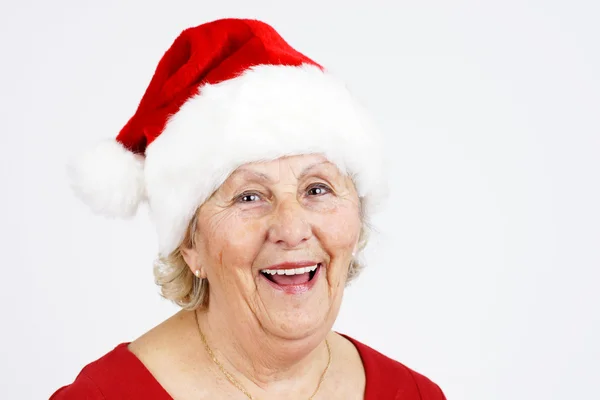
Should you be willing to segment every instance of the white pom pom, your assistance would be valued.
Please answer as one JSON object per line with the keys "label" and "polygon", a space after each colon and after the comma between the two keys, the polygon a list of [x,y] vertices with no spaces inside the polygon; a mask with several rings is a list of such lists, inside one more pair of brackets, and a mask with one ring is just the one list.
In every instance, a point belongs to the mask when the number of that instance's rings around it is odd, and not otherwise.
{"label": "white pom pom", "polygon": [[77,196],[96,213],[110,217],[128,218],[135,215],[139,204],[145,196],[144,173],[144,160],[142,156],[133,153],[125,148],[118,141],[110,139],[99,143],[90,149],[77,156],[69,163],[67,171],[71,182],[71,186]]}

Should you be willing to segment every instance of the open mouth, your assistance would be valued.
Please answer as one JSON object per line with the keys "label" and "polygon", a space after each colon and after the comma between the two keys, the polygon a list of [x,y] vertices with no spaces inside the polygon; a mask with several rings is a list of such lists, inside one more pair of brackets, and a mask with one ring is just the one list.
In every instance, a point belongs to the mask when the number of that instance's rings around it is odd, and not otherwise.
{"label": "open mouth", "polygon": [[306,284],[312,280],[322,265],[323,264],[319,263],[312,266],[297,268],[268,270],[270,269],[261,270],[260,273],[268,280],[280,286],[293,286]]}

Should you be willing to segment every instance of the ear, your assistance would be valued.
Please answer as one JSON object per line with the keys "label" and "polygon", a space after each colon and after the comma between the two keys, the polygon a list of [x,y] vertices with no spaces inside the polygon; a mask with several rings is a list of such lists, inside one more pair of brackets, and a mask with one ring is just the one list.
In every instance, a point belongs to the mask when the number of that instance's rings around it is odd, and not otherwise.
{"label": "ear", "polygon": [[[196,270],[201,269],[199,253],[195,248],[189,247],[191,248],[181,248],[180,252],[181,252],[183,258],[193,274],[196,275]],[[203,277],[203,270],[200,277]]]}
{"label": "ear", "polygon": [[358,252],[358,250],[359,244],[358,239],[354,247],[353,248],[352,253],[352,257],[355,258]]}

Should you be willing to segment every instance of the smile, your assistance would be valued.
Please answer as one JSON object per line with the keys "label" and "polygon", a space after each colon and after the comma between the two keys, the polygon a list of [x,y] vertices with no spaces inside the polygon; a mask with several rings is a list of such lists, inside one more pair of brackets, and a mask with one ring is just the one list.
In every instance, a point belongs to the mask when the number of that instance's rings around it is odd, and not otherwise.
{"label": "smile", "polygon": [[310,266],[295,268],[281,268],[265,269],[260,271],[260,275],[274,288],[291,294],[306,292],[314,285],[315,280],[316,281],[322,266],[321,262]]}

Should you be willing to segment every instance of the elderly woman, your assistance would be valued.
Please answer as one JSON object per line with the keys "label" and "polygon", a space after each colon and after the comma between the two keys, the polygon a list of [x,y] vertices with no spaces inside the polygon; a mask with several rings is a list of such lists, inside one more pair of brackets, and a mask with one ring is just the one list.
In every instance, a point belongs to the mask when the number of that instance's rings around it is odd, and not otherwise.
{"label": "elderly woman", "polygon": [[290,47],[270,26],[255,20],[226,19],[185,30],[163,56],[137,110],[115,139],[101,143],[76,158],[69,171],[77,194],[98,213],[125,217],[134,214],[140,201],[147,202],[158,232],[160,256],[154,274],[164,296],[182,307],[181,311],[134,341],[118,345],[106,355],[84,367],[73,383],[56,390],[51,399],[328,399],[427,399],[445,399],[439,387],[427,378],[355,340],[332,331],[346,284],[360,272],[359,254],[366,242],[369,217],[386,192],[381,142],[369,119],[341,82],[314,61]]}

